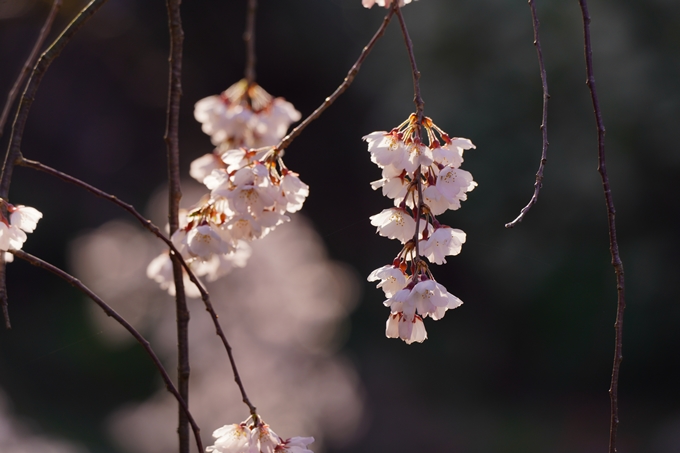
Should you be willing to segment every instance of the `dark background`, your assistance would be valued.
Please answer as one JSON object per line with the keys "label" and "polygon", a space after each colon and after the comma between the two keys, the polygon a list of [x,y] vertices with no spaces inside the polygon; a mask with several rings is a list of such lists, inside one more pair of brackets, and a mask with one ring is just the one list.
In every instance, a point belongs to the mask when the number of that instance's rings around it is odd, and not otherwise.
{"label": "dark background", "polygon": [[[466,303],[441,321],[428,324],[429,341],[411,346],[384,338],[382,293],[366,281],[363,299],[351,318],[352,329],[344,350],[357,367],[366,390],[367,422],[361,435],[342,452],[606,452],[609,416],[608,386],[613,353],[616,300],[614,272],[610,262],[605,204],[596,167],[596,129],[585,78],[580,10],[577,1],[537,1],[550,93],[548,166],[539,202],[521,225],[510,231],[503,228],[529,200],[540,154],[541,87],[528,6],[525,1],[473,0],[422,0],[403,9],[418,59],[426,114],[451,135],[469,137],[478,148],[467,152],[464,165],[479,184],[461,210],[442,215],[441,220],[468,233],[462,254],[433,269],[436,279]],[[680,3],[669,0],[591,0],[595,71],[607,132],[607,156],[627,285],[624,357],[620,387],[620,452],[680,452],[678,253],[677,185],[680,163]],[[66,48],[47,73],[31,111],[22,147],[25,156],[59,168],[140,207],[166,177],[164,140],[168,39],[165,4],[161,1],[110,0]],[[80,442],[96,452],[118,452],[102,427],[106,415],[125,401],[141,400],[155,390],[156,373],[138,347],[110,352],[88,325],[84,301],[62,282],[23,263],[13,263],[8,272],[13,331],[0,330],[0,384],[18,415],[32,418],[43,432]],[[352,87],[287,150],[286,162],[312,189],[303,211],[322,234],[332,258],[351,264],[361,276],[389,262],[398,250],[395,242],[376,235],[367,218],[390,204],[368,184],[380,176],[360,138],[371,131],[394,128],[413,111],[411,78],[407,55],[395,20],[367,60]],[[286,97],[306,116],[335,89],[383,19],[383,9],[363,10],[359,0],[262,0],[258,14],[258,82],[272,94]],[[242,76],[245,1],[191,1],[181,5],[186,33],[180,135],[184,175],[190,162],[212,148],[191,114],[197,99],[222,91]],[[17,168],[9,200],[39,208],[45,215],[24,249],[64,267],[66,244],[78,234],[122,215],[117,208],[43,174]],[[2,0],[0,6],[0,94],[9,91],[49,8],[48,1]],[[85,2],[66,0],[54,29],[60,31]],[[0,143],[6,150],[9,124]]]}

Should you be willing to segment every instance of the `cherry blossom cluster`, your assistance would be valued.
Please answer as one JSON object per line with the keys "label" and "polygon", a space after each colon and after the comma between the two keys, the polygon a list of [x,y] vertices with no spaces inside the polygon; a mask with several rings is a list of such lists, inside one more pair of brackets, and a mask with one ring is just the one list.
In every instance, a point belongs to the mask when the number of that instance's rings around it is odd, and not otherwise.
{"label": "cherry blossom cluster", "polygon": [[[391,7],[392,3],[392,0],[362,0],[362,5],[367,8],[372,8],[373,5],[376,4],[383,7],[387,8]],[[411,3],[412,0],[399,0],[399,6],[401,7],[405,5],[406,4]]]}
{"label": "cherry blossom cluster", "polygon": [[20,250],[27,239],[26,233],[31,233],[35,230],[37,223],[42,217],[42,213],[34,208],[21,205],[14,206],[8,203],[6,205],[9,216],[9,220],[0,213],[0,251],[4,251],[4,262],[12,262],[14,257],[11,253],[6,253],[9,249]]}
{"label": "cherry blossom cluster", "polygon": [[315,441],[313,437],[295,437],[284,440],[273,431],[259,418],[255,421],[250,417],[245,421],[239,424],[226,425],[213,432],[213,436],[216,440],[214,445],[206,448],[206,452],[227,453],[314,453],[306,447]]}
{"label": "cherry blossom cluster", "polygon": [[387,299],[384,303],[391,311],[386,327],[387,338],[400,338],[407,343],[424,341],[428,336],[422,319],[429,316],[434,320],[440,320],[447,310],[460,306],[462,301],[447,291],[445,287],[435,281],[423,256],[431,263],[446,264],[446,256],[457,255],[466,239],[465,232],[439,223],[436,216],[448,210],[456,210],[476,186],[470,173],[459,168],[463,161],[463,151],[475,147],[469,139],[450,137],[425,116],[420,122],[413,113],[406,121],[393,130],[374,132],[364,137],[373,162],[382,169],[382,178],[372,183],[373,190],[381,188],[384,195],[394,200],[394,207],[386,209],[370,218],[379,235],[400,241],[404,245],[392,264],[374,270],[368,277],[368,281],[378,281],[377,287],[382,288]]}
{"label": "cherry blossom cluster", "polygon": [[[200,100],[195,104],[194,115],[196,120],[202,124],[202,130],[211,137],[211,141],[216,147],[211,160],[218,160],[224,151],[241,147],[256,148],[276,145],[285,135],[290,125],[301,119],[301,114],[291,104],[281,97],[274,98],[256,83],[249,84],[244,78],[219,95],[210,96]],[[192,167],[207,163],[211,155],[209,154],[197,160]]]}
{"label": "cherry blossom cluster", "polygon": [[[172,236],[173,243],[196,275],[212,281],[228,273],[235,267],[244,267],[250,255],[250,241],[264,237],[277,226],[290,220],[286,214],[300,210],[309,192],[309,187],[299,179],[298,174],[287,169],[282,159],[283,152],[274,147],[283,137],[291,123],[299,119],[300,115],[291,104],[280,98],[273,98],[256,84],[250,85],[241,80],[219,96],[211,96],[196,103],[195,118],[203,123],[203,129],[217,146],[214,152],[196,159],[191,165],[190,174],[210,190],[180,221],[180,227]],[[151,262],[146,274],[174,295],[175,290],[171,259],[166,251]],[[200,293],[185,274],[185,286],[189,297],[199,297]]]}

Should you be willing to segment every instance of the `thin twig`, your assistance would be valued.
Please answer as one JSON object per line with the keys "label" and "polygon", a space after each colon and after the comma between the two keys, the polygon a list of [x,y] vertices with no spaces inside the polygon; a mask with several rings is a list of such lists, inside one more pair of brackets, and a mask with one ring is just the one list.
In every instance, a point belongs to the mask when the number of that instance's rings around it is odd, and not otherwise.
{"label": "thin twig", "polygon": [[[92,0],[75,18],[41,56],[33,68],[19,104],[14,121],[7,151],[0,176],[0,199],[7,200],[15,161],[20,157],[21,142],[28,115],[36,93],[43,76],[53,60],[57,58],[63,49],[75,34],[87,21],[107,0]],[[5,320],[6,327],[11,328],[8,312],[8,301],[6,285],[6,272],[4,258],[0,253],[0,302]],[[3,215],[8,214],[4,211]],[[7,209],[3,207],[3,211]]]}
{"label": "thin twig", "polygon": [[232,349],[222,329],[208,293],[193,272],[171,240],[166,237],[157,226],[143,216],[131,205],[91,185],[71,176],[40,163],[20,157],[18,165],[35,169],[52,175],[86,190],[96,196],[109,201],[120,207],[135,217],[141,225],[165,243],[170,249],[173,255],[180,257],[181,263],[189,278],[197,287],[201,295],[202,300],[213,321],[216,333],[220,338],[228,354],[235,381],[241,393],[243,402],[247,405],[252,415],[256,414],[256,407],[250,402],[241,379],[233,356]]}
{"label": "thin twig", "polygon": [[27,159],[21,156],[15,165],[34,169],[51,175],[82,188],[96,196],[112,202],[134,216],[144,228],[148,230],[163,241],[175,254],[179,254],[172,241],[165,236],[157,226],[147,219],[135,209],[132,205],[125,202],[113,195],[107,193],[81,180],[36,161]]}
{"label": "thin twig", "polygon": [[[414,103],[416,107],[417,126],[416,128],[418,141],[422,140],[422,133],[421,129],[424,116],[424,102],[421,95],[419,81],[421,74],[417,67],[412,41],[410,37],[398,3],[396,0],[393,4],[392,9],[397,16],[408,53],[409,59],[411,65],[414,91]],[[415,223],[416,225],[413,240],[415,244],[415,255],[412,262],[414,267],[413,275],[416,276],[420,259],[419,246],[419,240],[420,220],[423,215],[424,205],[421,171],[419,166],[414,173],[418,196],[418,202],[414,203]],[[422,143],[414,145],[419,147]]]}
{"label": "thin twig", "polygon": [[7,199],[13,168],[16,160],[20,154],[21,143],[25,126],[29,111],[40,83],[46,71],[50,65],[57,57],[75,34],[87,21],[108,0],[92,0],[65,29],[60,35],[41,56],[33,69],[21,99],[13,125],[12,132],[0,179],[0,198]]}
{"label": "thin twig", "polygon": [[[414,103],[416,107],[416,111],[419,127],[422,123],[424,113],[424,102],[422,98],[419,85],[419,81],[421,74],[417,67],[412,42],[410,37],[398,3],[399,2],[394,1],[392,11],[394,11],[398,18],[407,49],[412,70],[414,91]],[[420,138],[420,129],[418,129],[419,133]]]}
{"label": "thin twig", "polygon": [[7,119],[12,105],[13,105],[20,88],[34,65],[41,49],[50,31],[55,18],[62,4],[62,0],[54,0],[50,11],[41,29],[37,39],[27,59],[24,64],[18,77],[11,89],[8,95],[7,100],[0,116],[0,137],[2,137]]}
{"label": "thin twig", "polygon": [[200,430],[189,410],[187,405],[172,382],[170,377],[158,357],[152,349],[150,344],[142,335],[119,314],[79,280],[61,269],[39,258],[20,250],[10,250],[11,253],[20,258],[35,266],[49,271],[79,290],[95,302],[107,315],[115,320],[129,332],[145,350],[160,373],[168,391],[175,397],[179,404],[181,409],[186,415],[192,428],[196,441],[199,453],[203,451],[203,447],[200,436]]}
{"label": "thin twig", "polygon": [[540,25],[535,7],[534,0],[528,0],[531,11],[534,35],[534,45],[536,48],[541,76],[543,96],[542,121],[540,128],[542,132],[542,154],[534,186],[534,192],[528,204],[523,208],[518,216],[512,221],[505,224],[505,228],[512,228],[522,221],[527,213],[537,201],[542,184],[544,169],[547,162],[548,136],[547,128],[548,106],[548,101],[550,97],[548,90],[547,75],[543,58],[539,36],[539,27]]}
{"label": "thin twig", "polygon": [[[182,28],[180,6],[181,0],[167,0],[168,22],[170,41],[169,70],[166,131],[164,137],[167,147],[167,157],[169,188],[168,201],[168,211],[170,230],[171,234],[179,229],[179,205],[181,197],[178,131],[180,104],[182,92],[181,81],[183,44],[184,34]],[[183,281],[183,274],[181,262],[178,253],[171,256],[176,294],[176,309],[178,369],[177,370],[179,391],[185,401],[189,404],[189,381],[190,373],[188,327],[190,316],[187,305]],[[185,413],[179,409],[178,433],[180,453],[189,453],[190,447],[189,424]]]}
{"label": "thin twig", "polygon": [[624,270],[618,247],[615,219],[615,210],[609,181],[606,169],[604,140],[605,136],[605,130],[597,94],[593,69],[592,54],[592,47],[590,33],[590,25],[591,19],[589,14],[586,0],[579,0],[584,24],[584,46],[587,77],[586,83],[590,91],[596,121],[598,137],[598,170],[601,176],[608,217],[608,226],[610,241],[610,250],[617,281],[617,311],[615,325],[615,349],[609,393],[611,402],[610,425],[609,453],[616,453],[617,431],[619,422],[618,411],[618,386],[620,366],[623,358],[622,353],[623,317],[625,306],[624,277]]}
{"label": "thin twig", "polygon": [[249,87],[254,84],[256,75],[255,64],[256,64],[255,43],[255,18],[257,6],[257,0],[248,0],[247,14],[246,19],[246,29],[243,35],[243,39],[246,46],[246,56],[245,77]]}
{"label": "thin twig", "polygon": [[275,148],[280,151],[285,150],[292,142],[309,124],[320,116],[351,84],[359,71],[362,64],[373,48],[376,43],[383,35],[394,13],[394,9],[390,9],[379,28],[369,42],[363,49],[358,59],[351,68],[344,80],[332,94],[324,100],[322,104],[286,136],[282,140]]}

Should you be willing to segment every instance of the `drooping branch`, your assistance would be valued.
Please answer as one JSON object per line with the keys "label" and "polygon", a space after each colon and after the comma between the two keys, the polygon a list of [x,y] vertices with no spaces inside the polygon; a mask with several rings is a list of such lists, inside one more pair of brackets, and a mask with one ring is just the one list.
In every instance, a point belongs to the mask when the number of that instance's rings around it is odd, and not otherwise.
{"label": "drooping branch", "polygon": [[[19,104],[13,124],[9,143],[0,175],[0,199],[7,200],[14,166],[21,153],[21,143],[25,126],[31,106],[40,83],[45,73],[53,60],[57,58],[63,49],[75,34],[87,21],[107,0],[92,0],[75,18],[41,56],[33,68]],[[8,302],[6,284],[5,261],[0,253],[0,303],[7,328],[11,328],[8,311]]]}
{"label": "drooping branch", "polygon": [[302,132],[309,124],[320,116],[328,107],[334,103],[337,99],[351,84],[358,73],[362,64],[369,54],[377,42],[383,35],[394,13],[394,9],[390,9],[379,28],[369,42],[363,49],[358,59],[353,65],[344,80],[332,94],[324,100],[322,104],[287,135],[281,141],[275,148],[281,151],[285,150]]}
{"label": "drooping branch", "polygon": [[625,308],[625,297],[624,270],[618,247],[615,219],[615,209],[606,167],[605,154],[605,128],[599,103],[595,82],[592,57],[592,48],[590,30],[590,17],[586,0],[579,0],[584,26],[584,47],[586,71],[587,76],[586,83],[590,91],[596,121],[598,140],[598,170],[601,177],[607,210],[610,250],[617,283],[617,309],[615,325],[615,348],[610,387],[609,391],[610,397],[610,426],[609,453],[617,453],[617,431],[619,423],[618,408],[618,387],[620,367],[622,359],[623,316]]}
{"label": "drooping branch", "polygon": [[7,199],[13,169],[16,159],[20,156],[21,143],[27,118],[41,80],[52,62],[56,59],[75,34],[107,0],[92,0],[76,17],[41,56],[33,69],[21,99],[14,121],[10,141],[4,162],[0,179],[0,198]]}
{"label": "drooping branch", "polygon": [[[182,28],[180,6],[181,0],[167,0],[168,21],[170,40],[169,71],[166,129],[164,138],[167,146],[167,161],[169,186],[168,211],[170,230],[171,234],[179,229],[179,205],[181,197],[178,131],[179,114],[182,89],[181,84],[183,44],[184,34]],[[188,333],[190,314],[188,310],[183,282],[183,273],[182,266],[178,253],[171,256],[175,288],[177,336],[178,340],[178,383],[179,391],[185,401],[189,404],[189,383],[190,371]],[[178,416],[179,453],[189,453],[190,449],[189,424],[185,413],[180,408]]]}
{"label": "drooping branch", "polygon": [[542,122],[540,128],[542,132],[542,151],[541,158],[534,185],[534,192],[529,202],[515,219],[504,226],[507,228],[512,228],[522,221],[527,213],[537,201],[542,184],[544,169],[547,162],[548,136],[547,128],[548,106],[548,101],[550,97],[548,90],[547,75],[540,42],[539,33],[539,28],[540,24],[535,7],[534,0],[528,0],[531,11],[534,35],[534,46],[536,47],[541,77],[543,101],[542,114]]}
{"label": "drooping branch", "polygon": [[246,19],[246,29],[243,35],[243,39],[246,46],[246,55],[245,78],[249,87],[255,82],[256,74],[255,66],[256,64],[255,41],[255,19],[257,7],[257,0],[248,0]]}
{"label": "drooping branch", "polygon": [[199,452],[203,452],[203,447],[200,436],[200,429],[194,420],[184,399],[182,398],[160,360],[151,347],[150,343],[130,324],[119,314],[79,280],[61,269],[39,258],[20,250],[9,250],[15,256],[35,266],[46,270],[54,274],[74,287],[83,293],[95,302],[107,315],[115,320],[128,331],[143,348],[149,356],[161,375],[167,389],[175,398],[178,402],[181,409],[185,414],[192,429]]}
{"label": "drooping branch", "polygon": [[54,0],[50,11],[31,51],[21,70],[20,74],[9,92],[5,105],[0,116],[0,137],[2,137],[7,119],[12,106],[20,89],[35,63],[39,53],[50,31],[55,18],[62,4],[62,0]]}
{"label": "drooping branch", "polygon": [[81,180],[34,160],[30,160],[20,156],[16,164],[18,166],[30,168],[49,174],[78,187],[82,188],[96,196],[109,201],[125,210],[137,219],[142,226],[164,242],[175,253],[179,255],[179,253],[170,239],[165,236],[159,228],[135,209],[132,205],[121,200],[117,197],[107,193]]}
{"label": "drooping branch", "polygon": [[252,415],[256,415],[256,408],[250,401],[248,397],[238,371],[231,347],[222,329],[208,293],[186,262],[182,259],[181,254],[170,239],[165,236],[157,226],[143,216],[131,205],[114,196],[78,179],[36,161],[29,160],[20,156],[18,165],[27,167],[47,173],[84,189],[96,196],[109,201],[122,208],[138,220],[142,226],[164,242],[170,249],[172,254],[178,257],[191,282],[195,284],[199,290],[203,302],[212,319],[217,334],[220,338],[228,354],[235,381],[241,393],[243,402],[247,405]]}

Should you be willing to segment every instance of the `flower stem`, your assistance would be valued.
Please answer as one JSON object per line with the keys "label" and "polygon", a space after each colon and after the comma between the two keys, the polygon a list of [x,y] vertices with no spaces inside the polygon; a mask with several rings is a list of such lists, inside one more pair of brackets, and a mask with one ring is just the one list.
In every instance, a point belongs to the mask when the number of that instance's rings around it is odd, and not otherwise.
{"label": "flower stem", "polygon": [[[417,123],[415,129],[416,133],[416,141],[413,146],[426,146],[422,141],[422,127],[424,116],[424,102],[421,95],[419,83],[421,74],[417,67],[412,42],[410,37],[398,3],[394,1],[392,8],[398,19],[407,50],[412,70],[414,93],[414,103],[416,107],[416,119]],[[423,210],[424,206],[421,172],[420,166],[414,171],[414,179],[416,184],[418,195],[418,202],[413,204],[417,214],[415,220],[416,225],[413,240],[415,243],[415,255],[413,259],[413,264],[415,269],[414,276],[415,278],[418,268],[418,262],[420,261],[419,246],[419,238],[420,220],[423,216]]]}

